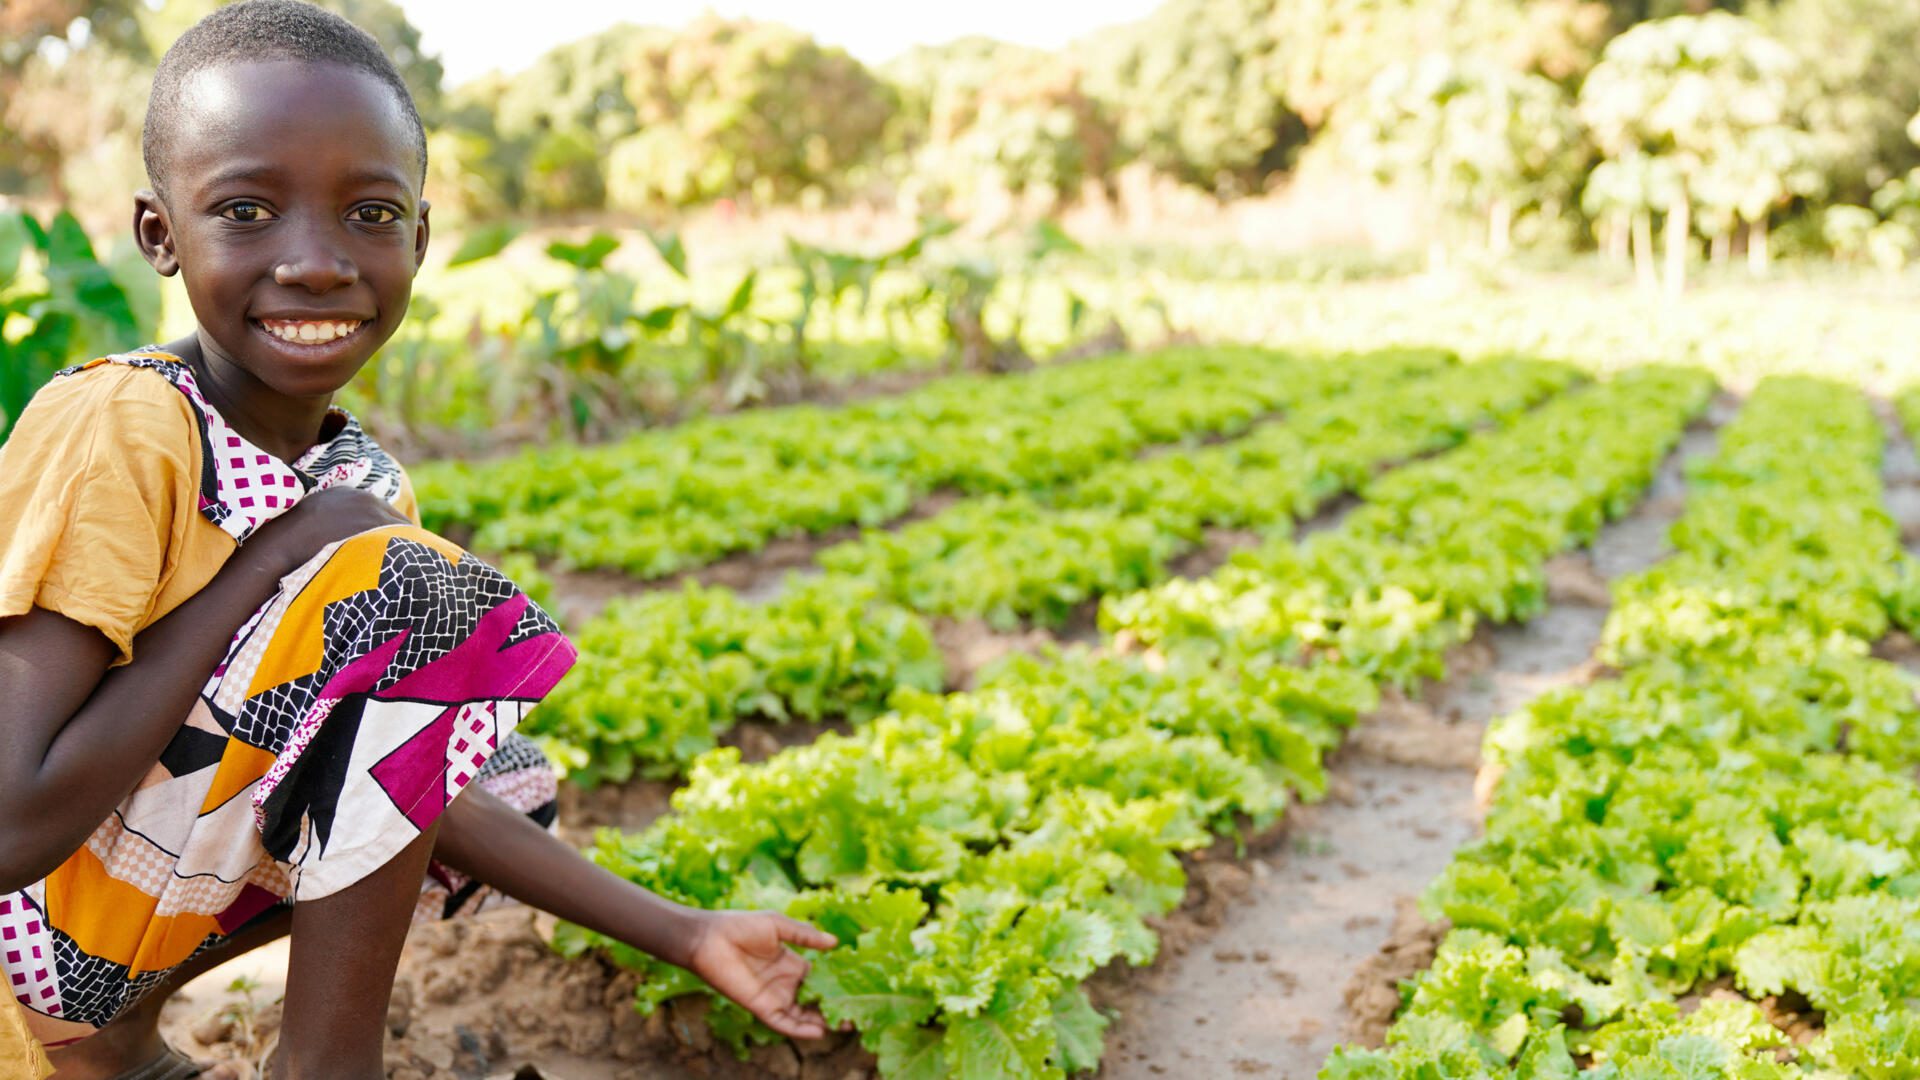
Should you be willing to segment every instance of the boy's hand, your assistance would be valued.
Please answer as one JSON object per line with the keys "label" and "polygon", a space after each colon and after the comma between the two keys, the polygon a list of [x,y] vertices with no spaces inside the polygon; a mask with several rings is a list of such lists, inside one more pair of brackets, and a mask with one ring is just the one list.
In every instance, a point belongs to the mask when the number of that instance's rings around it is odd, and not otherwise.
{"label": "boy's hand", "polygon": [[801,1006],[794,1000],[798,987],[811,968],[809,962],[785,946],[789,944],[820,950],[830,949],[839,944],[834,936],[795,919],[774,913],[715,911],[702,918],[689,955],[688,968],[776,1032],[794,1039],[824,1038],[828,1027],[817,1009]]}
{"label": "boy's hand", "polygon": [[399,525],[411,525],[410,521],[387,501],[365,491],[347,487],[335,487],[309,493],[292,508],[261,528],[241,550],[277,562],[285,574],[301,567],[327,545],[371,530]]}

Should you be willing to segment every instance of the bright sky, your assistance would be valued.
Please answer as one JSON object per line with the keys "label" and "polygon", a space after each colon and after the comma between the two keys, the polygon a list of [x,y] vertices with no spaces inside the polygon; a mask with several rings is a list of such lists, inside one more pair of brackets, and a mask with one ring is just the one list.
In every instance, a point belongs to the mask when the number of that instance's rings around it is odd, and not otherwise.
{"label": "bright sky", "polygon": [[523,69],[550,47],[586,36],[622,20],[645,25],[679,26],[706,12],[785,23],[808,32],[825,43],[839,45],[867,63],[881,63],[918,44],[936,44],[975,34],[1043,48],[1057,48],[1100,27],[1136,19],[1156,8],[1161,0],[964,0],[928,3],[911,0],[626,0],[545,0],[495,9],[513,11],[504,17],[481,16],[472,0],[400,0],[409,18],[422,31],[424,48],[441,56],[449,87],[494,69],[511,72]]}

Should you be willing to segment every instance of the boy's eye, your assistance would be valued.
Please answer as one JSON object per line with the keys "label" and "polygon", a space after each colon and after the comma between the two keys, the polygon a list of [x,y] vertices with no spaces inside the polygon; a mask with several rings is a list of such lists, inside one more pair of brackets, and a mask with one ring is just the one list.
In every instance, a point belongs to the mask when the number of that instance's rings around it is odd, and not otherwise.
{"label": "boy's eye", "polygon": [[383,206],[364,206],[355,209],[352,214],[356,221],[367,224],[387,224],[399,221],[399,215],[391,209]]}
{"label": "boy's eye", "polygon": [[259,204],[247,202],[240,202],[229,205],[221,211],[221,216],[240,222],[257,222],[270,219],[273,215],[265,208]]}

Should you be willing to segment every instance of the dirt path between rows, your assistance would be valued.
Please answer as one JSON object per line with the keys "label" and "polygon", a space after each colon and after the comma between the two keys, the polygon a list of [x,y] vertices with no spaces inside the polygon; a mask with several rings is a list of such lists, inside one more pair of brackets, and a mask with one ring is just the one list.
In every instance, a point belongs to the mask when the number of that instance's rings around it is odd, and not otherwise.
{"label": "dirt path between rows", "polygon": [[1669,456],[1648,493],[1632,513],[1602,530],[1590,550],[1558,558],[1549,566],[1549,609],[1525,624],[1485,629],[1454,657],[1453,676],[1411,701],[1394,698],[1361,725],[1329,763],[1333,784],[1325,802],[1295,810],[1282,849],[1251,861],[1252,882],[1243,901],[1228,909],[1217,930],[1142,975],[1112,1030],[1102,1077],[1114,1080],[1249,1076],[1310,1080],[1337,1043],[1378,1041],[1399,1001],[1396,982],[1426,967],[1440,932],[1419,918],[1413,900],[1480,827],[1474,788],[1484,725],[1550,689],[1591,679],[1608,601],[1606,581],[1652,564],[1667,553],[1666,532],[1683,505],[1685,461],[1711,451],[1714,427],[1731,415],[1733,402],[1722,399]]}

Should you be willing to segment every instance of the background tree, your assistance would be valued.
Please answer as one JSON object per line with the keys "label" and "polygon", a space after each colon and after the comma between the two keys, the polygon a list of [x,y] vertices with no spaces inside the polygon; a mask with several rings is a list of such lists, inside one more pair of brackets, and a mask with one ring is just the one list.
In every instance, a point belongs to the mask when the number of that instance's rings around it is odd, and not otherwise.
{"label": "background tree", "polygon": [[871,160],[897,104],[892,90],[842,49],[823,47],[807,35],[776,24],[729,20],[710,16],[694,22],[676,35],[644,38],[626,55],[623,91],[638,130],[615,147],[614,200],[632,208],[687,205],[727,197],[750,196],[769,203],[806,192],[843,190],[855,169]]}
{"label": "background tree", "polygon": [[1288,166],[1301,146],[1328,123],[1341,103],[1360,98],[1379,71],[1436,51],[1486,55],[1514,70],[1537,73],[1560,82],[1574,80],[1591,65],[1609,27],[1609,8],[1586,0],[1224,0],[1172,0],[1146,19],[1093,36],[1079,49],[1091,92],[1112,109],[1124,149],[1170,174],[1227,193],[1258,189],[1271,174]]}
{"label": "background tree", "polygon": [[530,67],[505,81],[493,102],[495,127],[499,135],[532,143],[555,129],[585,133],[601,148],[635,131],[637,123],[624,87],[633,54],[666,35],[667,31],[622,24],[557,47],[540,56]]}
{"label": "background tree", "polygon": [[1306,139],[1309,129],[1286,101],[1284,60],[1276,0],[1172,0],[1146,19],[1094,35],[1078,51],[1090,93],[1111,108],[1125,152],[1175,177],[1224,193],[1254,190],[1266,175],[1285,166]]}
{"label": "background tree", "polygon": [[1749,15],[1777,40],[1789,45],[1801,59],[1800,90],[1807,126],[1815,138],[1816,159],[1833,199],[1864,202],[1874,189],[1920,165],[1920,146],[1906,136],[1906,125],[1920,108],[1920,5],[1910,0],[1777,0],[1750,5]]}
{"label": "background tree", "polygon": [[1107,109],[1086,92],[1080,72],[1067,59],[982,39],[970,39],[936,50],[921,50],[886,69],[898,87],[903,106],[892,137],[905,144],[908,193],[940,210],[957,201],[978,209],[983,201],[1004,195],[1047,211],[1075,195],[1086,182],[1105,180],[1116,163],[1117,137]]}
{"label": "background tree", "polygon": [[971,36],[940,45],[913,47],[881,67],[879,73],[894,89],[898,103],[889,142],[897,148],[911,149],[930,142],[947,143],[972,124],[985,91],[1008,73],[1059,59],[1046,52],[981,36]]}
{"label": "background tree", "polygon": [[[137,0],[8,0],[0,5],[0,192],[49,195],[63,202],[70,198],[63,162],[77,150],[91,148],[103,129],[126,125],[126,76],[117,63],[92,80],[78,76],[101,56],[128,57],[134,68],[151,61],[142,27],[143,5]],[[57,97],[70,88],[84,95],[80,118],[85,136],[57,123],[73,105]],[[134,123],[144,116],[144,98],[133,112]],[[77,66],[68,71],[68,62],[78,57]]]}
{"label": "background tree", "polygon": [[1487,223],[1487,246],[1497,255],[1509,251],[1515,211],[1529,207],[1555,214],[1568,203],[1586,155],[1570,101],[1560,86],[1541,76],[1518,72],[1485,58],[1460,59],[1432,53],[1419,61],[1395,64],[1376,77],[1365,96],[1342,114],[1343,143],[1352,159],[1382,182],[1413,180],[1426,190],[1437,208],[1479,218]]}
{"label": "background tree", "polygon": [[531,210],[563,212],[597,209],[603,205],[606,195],[598,145],[589,132],[576,128],[554,128],[537,138],[528,153],[524,183],[525,200]]}
{"label": "background tree", "polygon": [[1730,190],[1717,180],[1749,168],[1772,166],[1769,182],[1755,187],[1764,197],[1737,200],[1735,212],[1763,230],[1782,195],[1808,182],[1800,164],[1812,150],[1794,110],[1794,80],[1801,70],[1796,55],[1746,19],[1722,12],[1646,22],[1612,40],[1580,88],[1578,112],[1607,160],[1648,159],[1669,181],[1642,185],[1646,196],[1663,200],[1638,209],[1665,215],[1666,278],[1669,289],[1683,288],[1697,198]]}

